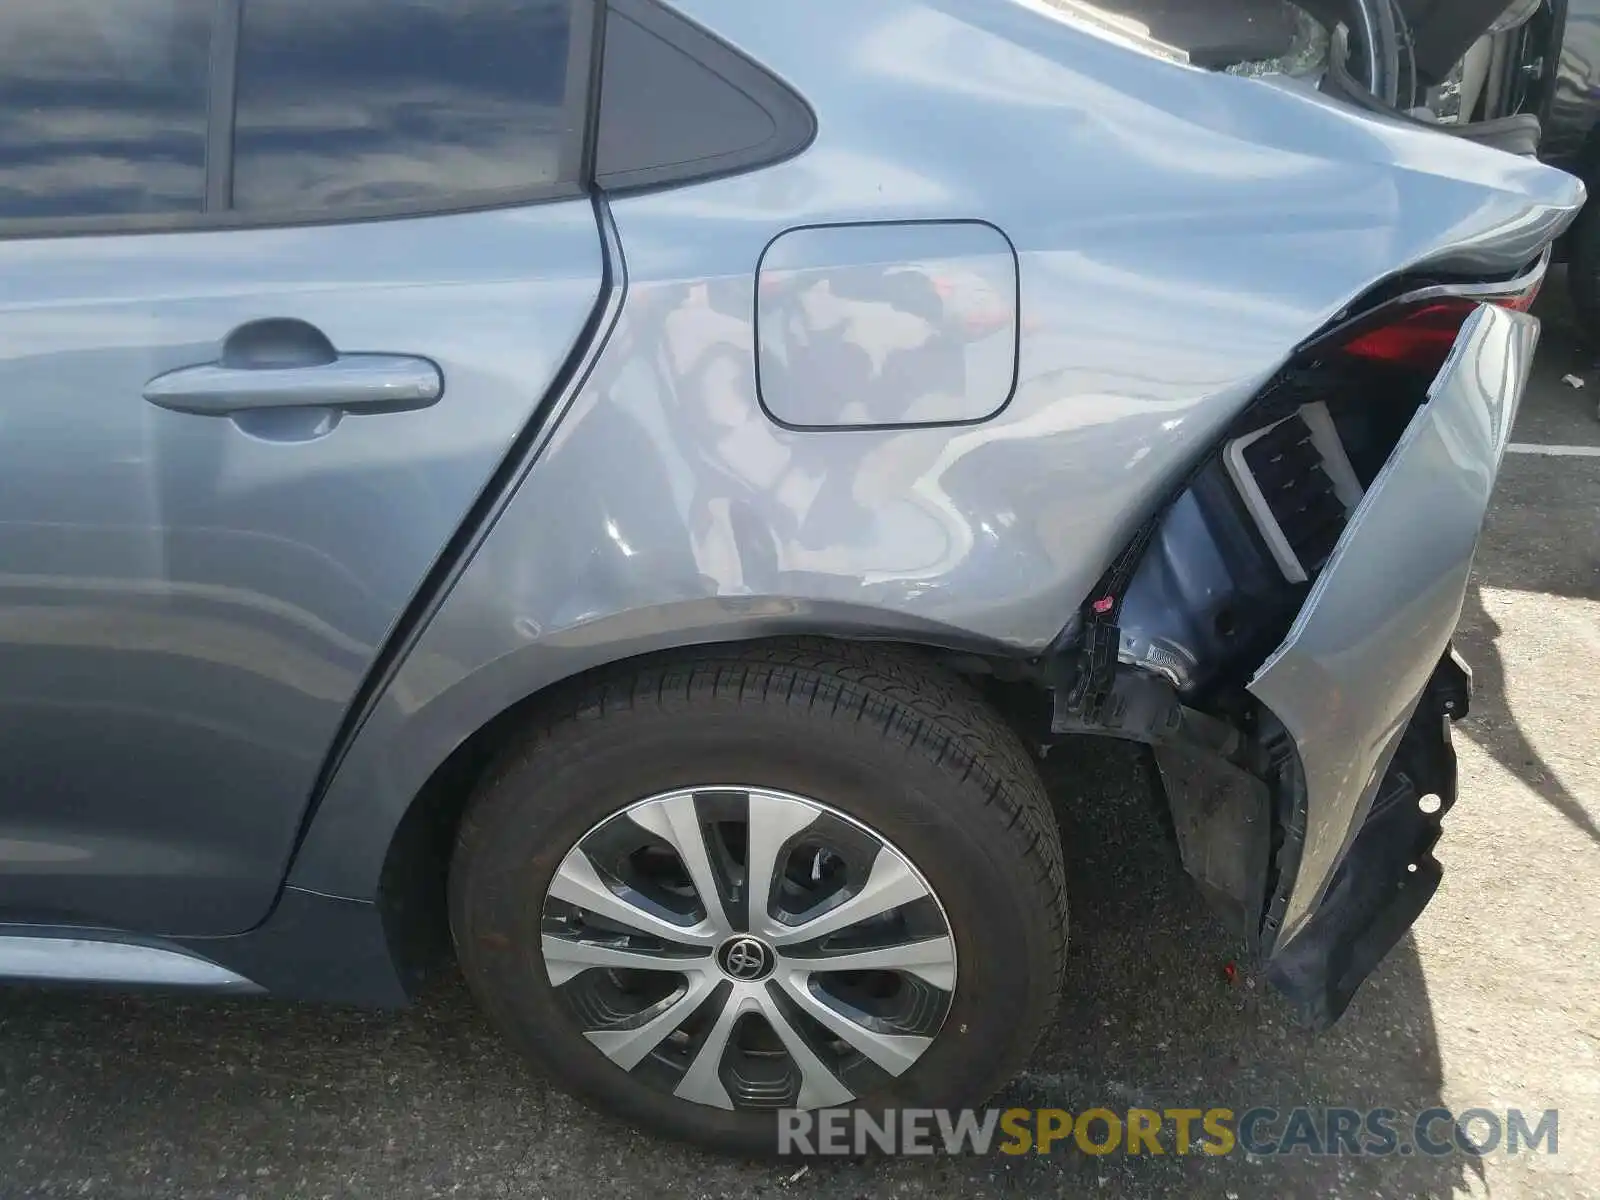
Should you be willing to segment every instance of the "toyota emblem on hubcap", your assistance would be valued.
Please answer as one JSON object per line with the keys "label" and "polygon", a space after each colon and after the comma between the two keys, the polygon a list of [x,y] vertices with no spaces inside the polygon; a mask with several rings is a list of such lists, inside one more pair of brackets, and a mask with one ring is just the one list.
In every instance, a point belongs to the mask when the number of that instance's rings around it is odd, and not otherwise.
{"label": "toyota emblem on hubcap", "polygon": [[727,941],[718,952],[718,963],[726,975],[742,982],[754,982],[763,979],[773,971],[775,964],[775,954],[765,943],[755,937],[741,936]]}

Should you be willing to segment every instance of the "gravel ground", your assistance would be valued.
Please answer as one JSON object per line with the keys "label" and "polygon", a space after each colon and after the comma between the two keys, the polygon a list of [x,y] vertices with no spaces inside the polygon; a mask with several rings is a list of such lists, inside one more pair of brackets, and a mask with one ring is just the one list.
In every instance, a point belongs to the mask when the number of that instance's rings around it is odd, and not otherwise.
{"label": "gravel ground", "polygon": [[[445,983],[409,1013],[380,1014],[259,1002],[111,998],[67,993],[0,991],[0,1196],[747,1197],[794,1194],[820,1197],[1061,1195],[1372,1196],[1600,1196],[1600,715],[1600,458],[1513,456],[1508,462],[1465,617],[1462,644],[1477,673],[1479,699],[1460,731],[1462,794],[1438,853],[1447,871],[1440,896],[1330,1034],[1308,1038],[1247,975],[1230,984],[1222,968],[1236,950],[1209,918],[1163,842],[1130,755],[1112,746],[1052,757],[1049,775],[1063,818],[1075,909],[1071,991],[1057,1028],[1005,1101],[1068,1108],[1293,1105],[1560,1109],[1560,1152],[1553,1156],[1283,1160],[1054,1156],[1044,1159],[926,1159],[784,1167],[729,1162],[654,1142],[598,1118],[520,1069],[474,1011],[459,984]],[[1600,367],[1582,392],[1560,382],[1566,372],[1592,373],[1555,311],[1536,383],[1518,429],[1518,442],[1600,445]]]}

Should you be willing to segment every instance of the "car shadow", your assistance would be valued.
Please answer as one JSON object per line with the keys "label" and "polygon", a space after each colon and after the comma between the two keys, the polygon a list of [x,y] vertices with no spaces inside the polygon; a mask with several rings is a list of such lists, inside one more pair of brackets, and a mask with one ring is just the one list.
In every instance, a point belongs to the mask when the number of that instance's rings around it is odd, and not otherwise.
{"label": "car shadow", "polygon": [[[1081,1110],[1090,1107],[1277,1109],[1281,1116],[1261,1126],[1271,1141],[1298,1105],[1396,1110],[1403,1142],[1415,1115],[1441,1104],[1443,1072],[1426,981],[1409,934],[1362,989],[1343,1020],[1329,1032],[1309,1034],[1245,964],[1242,947],[1214,920],[1180,866],[1158,816],[1158,795],[1149,787],[1127,782],[1140,774],[1138,752],[1115,744],[1090,742],[1055,752],[1047,770],[1069,852],[1073,919],[1068,988],[1058,1025],[1013,1093],[1019,1102]],[[1071,1178],[1084,1189],[1116,1195],[1174,1191],[1237,1196],[1414,1195],[1449,1194],[1482,1169],[1477,1159],[1413,1155],[1361,1158],[1316,1156],[1301,1150],[1285,1157],[1070,1157],[1031,1170]]]}
{"label": "car shadow", "polygon": [[[594,1115],[523,1071],[477,1013],[458,980],[445,980],[406,1013],[375,1013],[257,1001],[111,997],[69,992],[0,991],[0,1177],[27,1194],[99,1181],[116,1195],[589,1195],[601,1180],[609,1196],[750,1196],[802,1187],[808,1194],[842,1198],[907,1192],[954,1197],[1021,1194],[1148,1195],[1179,1188],[1194,1194],[1321,1197],[1340,1186],[1390,1195],[1450,1194],[1482,1165],[1466,1157],[1284,1158],[1087,1155],[1067,1144],[1049,1156],[755,1164],[728,1161],[659,1143]],[[1336,1029],[1318,1036],[1300,1031],[1248,970],[1225,971],[1239,950],[1208,914],[1170,849],[1135,751],[1087,741],[1058,748],[1046,764],[1068,848],[1073,916],[1070,970],[1060,1019],[1023,1075],[996,1103],[1061,1108],[1233,1108],[1337,1105],[1414,1114],[1440,1103],[1441,1065],[1423,972],[1410,939],[1396,949]]]}
{"label": "car shadow", "polygon": [[[1548,761],[1526,730],[1532,724],[1542,724],[1546,706],[1557,710],[1580,699],[1572,696],[1533,697],[1524,693],[1516,710],[1509,704],[1505,631],[1494,612],[1539,596],[1540,611],[1531,611],[1522,636],[1533,639],[1561,616],[1555,609],[1563,601],[1600,601],[1600,525],[1593,517],[1600,508],[1600,475],[1591,459],[1513,454],[1503,466],[1457,634],[1457,644],[1474,671],[1473,711],[1460,730],[1592,842],[1600,846],[1600,829],[1588,805],[1568,785],[1559,766]],[[1533,385],[1519,414],[1514,442],[1593,445],[1599,439],[1593,417],[1600,375],[1580,390],[1563,381],[1588,379],[1600,364],[1589,341],[1580,334],[1559,272],[1546,288],[1537,308],[1545,326]],[[1582,663],[1538,662],[1540,655],[1523,652],[1521,668],[1530,678],[1588,680]],[[1549,727],[1562,728],[1558,718]]]}
{"label": "car shadow", "polygon": [[1504,630],[1483,604],[1483,583],[1475,581],[1468,594],[1456,642],[1474,671],[1474,695],[1471,714],[1463,731],[1561,816],[1600,847],[1600,828],[1584,803],[1568,786],[1557,768],[1546,761],[1507,702],[1505,662],[1498,643]]}

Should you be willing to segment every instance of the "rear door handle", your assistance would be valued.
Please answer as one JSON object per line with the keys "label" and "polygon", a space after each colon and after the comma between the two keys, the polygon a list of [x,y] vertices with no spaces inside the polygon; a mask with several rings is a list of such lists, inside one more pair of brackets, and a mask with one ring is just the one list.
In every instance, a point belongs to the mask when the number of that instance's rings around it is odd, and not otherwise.
{"label": "rear door handle", "polygon": [[321,407],[353,412],[399,412],[429,407],[440,399],[444,383],[438,367],[429,359],[401,355],[356,353],[335,356],[331,361],[302,366],[242,367],[211,363],[177,369],[150,380],[143,393],[145,400],[168,410],[201,415],[224,416],[256,410]]}

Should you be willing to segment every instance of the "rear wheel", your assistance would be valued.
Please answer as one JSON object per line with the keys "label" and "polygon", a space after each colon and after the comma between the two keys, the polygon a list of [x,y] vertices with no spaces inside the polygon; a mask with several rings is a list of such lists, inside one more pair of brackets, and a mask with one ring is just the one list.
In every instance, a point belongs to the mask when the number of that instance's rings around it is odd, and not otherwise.
{"label": "rear wheel", "polygon": [[597,682],[505,756],[466,815],[452,871],[452,924],[464,973],[493,1018],[532,1060],[598,1106],[661,1133],[747,1154],[776,1150],[776,1110],[799,1107],[956,1107],[983,1101],[1019,1069],[1055,1010],[1067,921],[1060,846],[1038,776],[1015,736],[958,680],[910,654],[808,641],[702,652]]}

